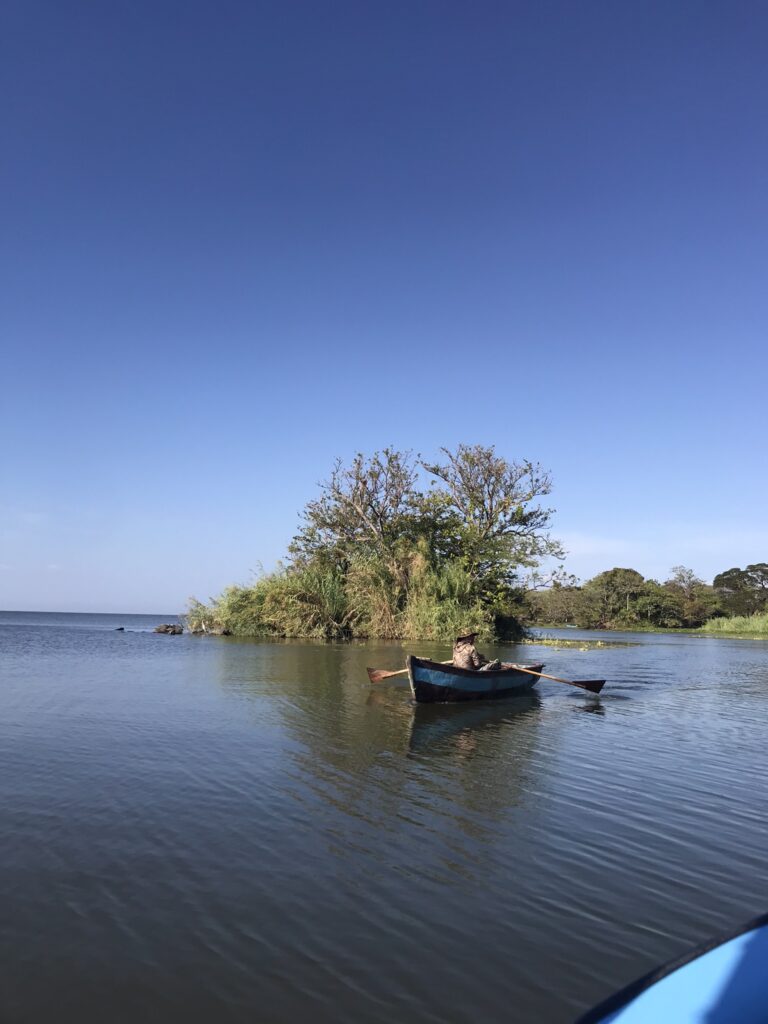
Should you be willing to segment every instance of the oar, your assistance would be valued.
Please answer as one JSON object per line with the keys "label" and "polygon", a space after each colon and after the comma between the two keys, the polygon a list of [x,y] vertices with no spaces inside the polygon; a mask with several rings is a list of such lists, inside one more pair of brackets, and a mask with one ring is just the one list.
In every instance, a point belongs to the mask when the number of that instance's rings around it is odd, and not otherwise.
{"label": "oar", "polygon": [[525,672],[554,681],[573,686],[585,689],[595,694],[599,694],[605,684],[606,680],[568,680],[532,670],[516,664],[513,667],[519,671]]}
{"label": "oar", "polygon": [[[408,670],[407,668],[395,671],[378,670],[368,667],[367,671],[369,678],[372,683],[377,683],[385,679],[401,675],[406,674]],[[439,663],[447,665],[452,664],[452,659],[451,660],[441,662]]]}

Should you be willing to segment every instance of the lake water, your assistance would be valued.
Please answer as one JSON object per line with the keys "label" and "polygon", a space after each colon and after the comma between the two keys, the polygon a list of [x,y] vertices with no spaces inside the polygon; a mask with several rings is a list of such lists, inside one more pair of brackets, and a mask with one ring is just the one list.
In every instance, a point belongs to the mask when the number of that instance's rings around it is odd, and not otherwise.
{"label": "lake water", "polygon": [[[415,708],[401,683],[369,685],[364,667],[400,668],[404,657],[399,645],[275,643],[155,635],[148,630],[166,617],[0,614],[0,832],[3,848],[1,1021],[297,1023],[564,1022],[648,968],[768,908],[767,829],[768,643],[683,636],[608,634],[634,643],[587,650],[533,646],[492,650],[510,660],[544,660],[552,674],[609,679],[601,699],[546,681],[532,699],[496,705]],[[447,647],[417,643],[416,652],[445,658]]]}

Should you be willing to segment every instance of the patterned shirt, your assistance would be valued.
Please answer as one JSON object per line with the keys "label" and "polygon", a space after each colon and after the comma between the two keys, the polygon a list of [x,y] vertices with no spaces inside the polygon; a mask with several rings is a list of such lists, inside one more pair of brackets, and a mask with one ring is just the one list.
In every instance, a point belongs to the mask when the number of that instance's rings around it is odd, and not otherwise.
{"label": "patterned shirt", "polygon": [[453,663],[454,667],[471,670],[479,670],[483,665],[488,663],[487,659],[482,656],[475,648],[473,643],[466,641],[458,641],[454,644],[453,651]]}

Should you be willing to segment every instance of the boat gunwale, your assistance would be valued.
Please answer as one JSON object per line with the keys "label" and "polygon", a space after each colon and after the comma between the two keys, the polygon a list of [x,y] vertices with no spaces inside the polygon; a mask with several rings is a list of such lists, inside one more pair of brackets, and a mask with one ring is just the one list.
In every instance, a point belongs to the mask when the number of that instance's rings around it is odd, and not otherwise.
{"label": "boat gunwale", "polygon": [[604,1024],[616,1014],[624,1010],[636,999],[655,985],[709,953],[748,933],[761,930],[768,927],[768,913],[764,913],[748,921],[729,932],[706,940],[678,957],[662,963],[617,991],[587,1011],[576,1020],[575,1024]]}
{"label": "boat gunwale", "polygon": [[[407,655],[406,662],[409,676],[412,682],[411,669],[413,665],[422,666],[461,678],[477,678],[482,670],[467,669],[422,658],[412,655]],[[520,668],[511,663],[502,663],[507,666],[496,670],[482,671],[482,677],[491,678],[502,678],[516,674],[528,675],[530,673],[540,673],[546,663],[540,663],[522,666],[526,671],[522,673]]]}

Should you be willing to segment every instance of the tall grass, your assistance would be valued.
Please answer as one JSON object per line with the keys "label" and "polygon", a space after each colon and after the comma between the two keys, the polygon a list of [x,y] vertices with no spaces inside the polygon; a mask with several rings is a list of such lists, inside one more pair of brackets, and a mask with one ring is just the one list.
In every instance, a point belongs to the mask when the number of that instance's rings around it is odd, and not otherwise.
{"label": "tall grass", "polygon": [[283,569],[263,576],[250,586],[238,585],[229,587],[207,606],[193,598],[187,613],[187,624],[192,631],[225,632],[233,635],[252,636],[264,635],[332,639],[340,639],[352,635],[351,623],[354,617],[350,612],[341,575],[332,570],[310,566],[289,572]]}
{"label": "tall grass", "polygon": [[256,584],[261,596],[260,619],[267,632],[281,636],[332,639],[341,639],[351,635],[351,618],[341,574],[315,565],[293,572],[282,571],[263,578]]}
{"label": "tall grass", "polygon": [[709,620],[705,625],[700,628],[699,632],[722,634],[734,634],[764,636],[768,636],[768,611],[747,616],[737,616],[728,618],[722,617]]}
{"label": "tall grass", "polygon": [[437,569],[416,553],[405,573],[373,556],[355,557],[344,573],[319,563],[279,570],[260,577],[251,585],[230,586],[207,605],[192,599],[186,617],[189,630],[245,636],[271,636],[338,640],[354,638],[367,638],[450,641],[464,631],[475,629],[482,640],[489,641],[514,634],[509,625],[518,626],[515,619],[487,606],[476,596],[471,579],[460,562],[446,562]]}
{"label": "tall grass", "polygon": [[347,571],[345,580],[346,594],[351,613],[353,635],[360,637],[374,637],[382,639],[396,639],[402,637],[402,608],[405,601],[405,594],[402,583],[397,577],[395,569],[374,555],[361,555],[352,559]]}
{"label": "tall grass", "polygon": [[413,574],[406,604],[403,614],[402,637],[410,639],[435,640],[451,640],[469,629],[475,629],[483,640],[494,639],[493,615],[474,595],[471,580],[459,562],[447,562],[438,568],[422,565],[417,566]]}

